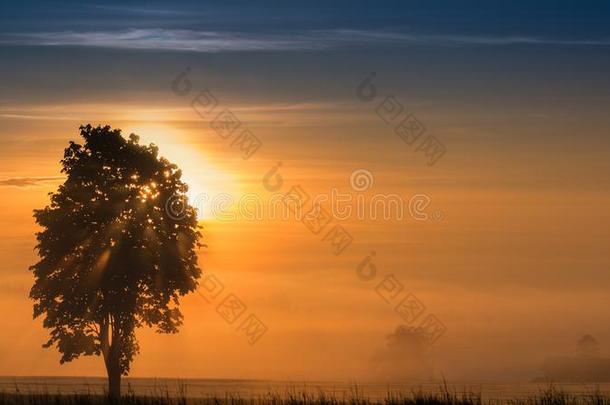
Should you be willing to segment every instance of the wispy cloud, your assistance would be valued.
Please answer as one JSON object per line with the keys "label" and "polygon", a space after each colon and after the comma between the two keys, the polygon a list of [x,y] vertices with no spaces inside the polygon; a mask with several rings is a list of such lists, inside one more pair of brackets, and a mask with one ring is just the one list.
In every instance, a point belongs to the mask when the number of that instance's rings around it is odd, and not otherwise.
{"label": "wispy cloud", "polygon": [[8,114],[0,113],[0,118],[12,119],[29,120],[74,120],[74,117],[64,116],[37,115],[27,114]]}
{"label": "wispy cloud", "polygon": [[255,33],[163,29],[133,29],[117,32],[76,32],[72,31],[23,33],[9,33],[0,35],[0,44],[7,45],[61,46],[80,46],[129,49],[168,50],[201,52],[242,51],[274,51],[326,49],[371,44],[404,45],[455,46],[555,45],[576,46],[610,46],[610,39],[575,39],[545,38],[522,36],[486,36],[412,33],[365,30],[316,30],[268,34]]}
{"label": "wispy cloud", "polygon": [[[96,122],[103,122],[111,120],[166,123],[178,121],[187,122],[200,122],[201,118],[193,110],[189,104],[179,103],[175,105],[168,105],[161,108],[157,106],[128,103],[111,102],[107,103],[50,104],[30,105],[13,105],[10,109],[4,110],[0,106],[0,119],[23,120],[50,120],[87,122],[92,120]],[[313,122],[319,122],[321,113],[327,120],[332,115],[343,117],[353,122],[354,106],[347,100],[339,100],[334,102],[323,101],[271,103],[236,103],[231,105],[231,110],[238,113],[250,122],[269,122],[270,117],[294,120],[292,124],[300,123],[302,119],[309,118]]]}
{"label": "wispy cloud", "polygon": [[133,29],[121,32],[58,32],[11,34],[4,35],[0,40],[0,44],[51,46],[82,46],[127,49],[171,50],[201,52],[274,50],[305,49],[314,49],[322,46],[323,44],[311,37],[286,37],[275,35],[256,35],[207,31],[156,29]]}
{"label": "wispy cloud", "polygon": [[165,16],[192,16],[195,12],[192,10],[180,10],[159,8],[137,7],[132,7],[120,5],[110,5],[94,4],[88,6],[97,10],[103,10],[120,13],[128,13],[140,15]]}
{"label": "wispy cloud", "polygon": [[50,183],[54,183],[60,181],[64,179],[64,177],[19,177],[17,178],[0,179],[0,187],[9,187],[26,188],[40,186]]}

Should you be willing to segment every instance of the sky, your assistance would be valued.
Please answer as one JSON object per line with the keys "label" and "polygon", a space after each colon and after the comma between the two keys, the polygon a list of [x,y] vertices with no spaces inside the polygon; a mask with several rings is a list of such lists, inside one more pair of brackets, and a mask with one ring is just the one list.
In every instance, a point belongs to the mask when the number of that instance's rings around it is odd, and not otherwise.
{"label": "sky", "polygon": [[[0,187],[4,209],[0,213],[0,305],[6,325],[0,337],[0,375],[105,375],[100,358],[82,359],[60,366],[58,352],[40,347],[47,336],[40,319],[33,320],[28,292],[34,278],[27,269],[36,262],[33,210],[48,204],[48,195],[63,181],[59,162],[69,141],[79,138],[79,124],[110,125],[159,145],[160,153],[182,167],[193,201],[200,201],[205,248],[198,254],[202,269],[225,287],[218,298],[206,300],[204,286],[181,302],[186,321],[179,334],[168,336],[140,330],[141,350],[130,375],[143,377],[371,380],[445,376],[453,381],[494,380],[526,381],[539,376],[546,357],[575,354],[578,338],[591,333],[600,343],[602,356],[610,356],[609,262],[610,142],[610,78],[610,4],[599,1],[478,2],[422,1],[343,2],[141,2],[22,1],[0,3]],[[283,176],[279,192],[286,193],[298,186],[312,196],[342,193],[351,196],[354,212],[315,234],[296,219],[272,218],[267,210],[255,221],[236,210],[238,200],[248,193],[268,202],[276,173]],[[426,361],[389,345],[399,325],[416,326],[430,315],[443,324],[443,333],[424,353]],[[247,160],[234,137],[225,140],[214,128],[214,117],[227,108],[262,145]],[[404,218],[358,217],[355,204],[362,200],[367,207],[379,196],[398,195],[405,209]],[[231,293],[248,307],[242,318],[229,325],[216,308]],[[426,310],[410,323],[396,312],[396,304],[410,293]],[[351,244],[337,255],[323,235],[338,224],[353,238]],[[413,117],[424,133],[411,145],[394,130],[403,117]],[[266,332],[253,345],[238,326],[252,313],[265,325]],[[445,153],[432,164],[420,143],[428,138],[440,142]],[[379,292],[392,279],[404,287],[394,300]],[[213,113],[202,114],[201,94],[211,94],[217,104]],[[374,262],[377,277],[365,281],[357,270]],[[202,202],[204,195],[223,198],[216,211]],[[366,98],[372,85],[376,97]]]}

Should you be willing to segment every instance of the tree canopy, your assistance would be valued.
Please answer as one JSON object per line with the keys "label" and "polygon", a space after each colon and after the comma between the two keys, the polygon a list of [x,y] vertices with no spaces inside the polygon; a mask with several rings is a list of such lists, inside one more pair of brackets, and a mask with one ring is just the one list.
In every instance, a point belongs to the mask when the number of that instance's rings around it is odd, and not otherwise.
{"label": "tree canopy", "polygon": [[42,230],[37,233],[39,260],[31,269],[36,279],[29,295],[34,301],[34,317],[44,316],[44,327],[50,329],[50,337],[45,347],[56,346],[60,353],[62,363],[71,361],[82,355],[102,355],[109,375],[111,394],[116,392],[121,376],[129,372],[131,362],[139,350],[134,329],[143,326],[155,327],[160,333],[176,333],[183,320],[179,307],[179,298],[195,290],[201,273],[197,260],[200,235],[195,209],[186,202],[187,186],[181,179],[181,169],[159,155],[156,145],[140,145],[138,136],[133,134],[126,140],[118,129],[88,125],[79,127],[84,144],[70,142],[61,161],[62,171],[67,177],[57,191],[50,194],[50,205],[33,213]]}

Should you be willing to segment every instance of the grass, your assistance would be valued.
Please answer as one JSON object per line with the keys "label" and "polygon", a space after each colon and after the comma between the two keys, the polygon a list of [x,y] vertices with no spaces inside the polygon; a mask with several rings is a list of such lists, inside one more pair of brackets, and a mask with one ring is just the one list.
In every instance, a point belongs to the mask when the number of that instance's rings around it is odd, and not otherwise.
{"label": "grass", "polygon": [[[552,385],[538,394],[519,399],[482,401],[480,393],[469,392],[465,393],[451,392],[445,384],[436,392],[413,391],[409,393],[389,392],[383,400],[372,400],[365,397],[355,388],[350,394],[339,397],[322,392],[315,394],[293,390],[289,390],[283,393],[270,393],[252,398],[242,398],[237,395],[228,394],[223,397],[214,396],[197,398],[187,397],[185,386],[181,387],[177,395],[172,395],[167,391],[145,396],[137,395],[129,389],[120,401],[120,405],[497,405],[501,404],[512,405],[610,405],[610,395],[602,393],[598,390],[585,394],[569,394]],[[0,405],[91,405],[114,404],[106,396],[94,393],[78,394],[64,394],[44,392],[32,393],[12,393],[0,392]]]}

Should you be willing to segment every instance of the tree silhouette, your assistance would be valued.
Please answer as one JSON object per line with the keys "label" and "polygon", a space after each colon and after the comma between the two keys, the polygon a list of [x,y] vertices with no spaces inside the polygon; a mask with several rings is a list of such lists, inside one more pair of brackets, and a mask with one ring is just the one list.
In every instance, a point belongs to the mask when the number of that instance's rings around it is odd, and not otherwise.
{"label": "tree silhouette", "polygon": [[119,397],[121,376],[128,374],[131,362],[139,351],[134,329],[143,326],[156,327],[159,333],[177,333],[183,317],[178,308],[179,298],[196,289],[201,272],[198,266],[196,251],[201,245],[195,210],[186,201],[187,185],[181,181],[181,171],[166,159],[158,156],[158,148],[153,145],[140,145],[138,136],[133,134],[126,140],[117,128],[80,126],[83,146],[71,141],[61,162],[67,179],[50,198],[50,205],[34,212],[35,221],[43,228],[37,235],[40,261],[31,268],[36,278],[29,297],[34,300],[34,317],[44,316],[44,327],[50,329],[50,338],[44,347],[56,346],[61,354],[61,363],[72,361],[82,355],[102,355],[107,372],[109,395]]}
{"label": "tree silhouette", "polygon": [[577,343],[579,349],[579,353],[581,357],[590,358],[598,357],[599,353],[599,345],[597,341],[592,335],[586,334],[579,339]]}

